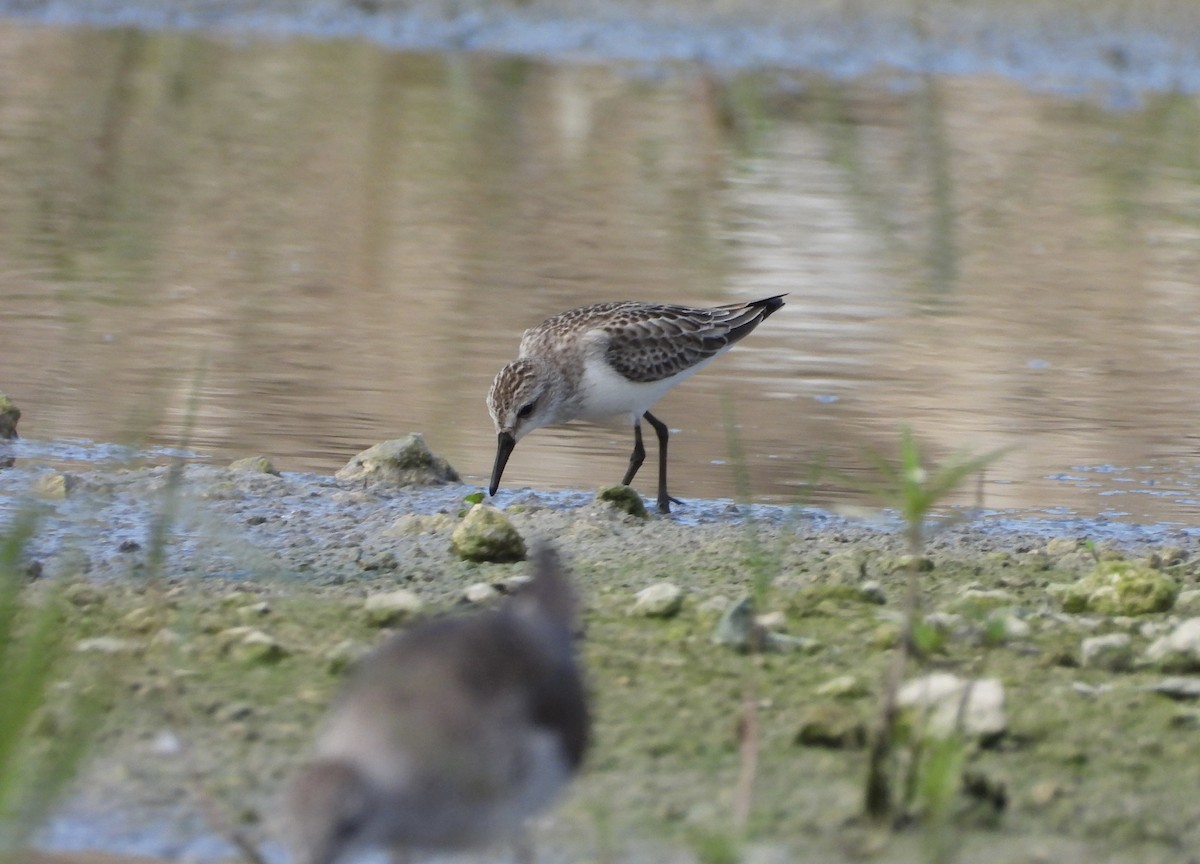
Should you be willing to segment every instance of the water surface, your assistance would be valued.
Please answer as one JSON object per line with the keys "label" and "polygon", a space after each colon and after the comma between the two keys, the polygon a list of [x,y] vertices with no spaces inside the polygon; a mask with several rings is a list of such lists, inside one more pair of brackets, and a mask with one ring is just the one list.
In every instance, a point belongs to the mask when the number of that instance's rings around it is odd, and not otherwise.
{"label": "water surface", "polygon": [[[754,500],[832,505],[862,500],[845,475],[865,476],[864,452],[893,452],[901,425],[909,424],[937,458],[959,449],[1015,448],[964,499],[1003,509],[1189,523],[1196,521],[1200,374],[1200,107],[1192,94],[1147,93],[1135,109],[1115,112],[1089,99],[1037,93],[1003,78],[898,75],[839,81],[793,71],[716,76],[697,65],[561,64],[481,54],[402,54],[360,41],[267,40],[188,33],[42,28],[11,23],[0,26],[0,387],[23,409],[21,458],[70,465],[113,456],[62,445],[79,440],[187,448],[217,460],[265,451],[285,470],[332,471],[372,442],[418,430],[471,481],[485,482],[495,442],[483,400],[496,369],[515,354],[522,329],[575,304],[628,298],[712,305],[788,291],[788,305],[727,356],[667,396],[655,411],[672,426],[672,492],[681,498],[737,495],[741,470]],[[628,429],[618,424],[538,431],[519,445],[505,474],[506,487],[587,488],[620,479],[632,442]],[[652,493],[653,471],[637,484]]]}

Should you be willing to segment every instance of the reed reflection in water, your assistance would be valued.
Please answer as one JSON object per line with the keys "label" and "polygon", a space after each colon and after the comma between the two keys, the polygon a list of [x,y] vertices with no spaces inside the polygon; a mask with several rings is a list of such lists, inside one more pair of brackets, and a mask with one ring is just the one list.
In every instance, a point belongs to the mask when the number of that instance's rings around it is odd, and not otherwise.
{"label": "reed reflection in water", "polygon": [[[701,68],[552,65],[508,57],[393,54],[363,42],[244,41],[182,34],[0,27],[0,357],[0,387],[22,406],[25,437],[176,442],[199,368],[201,407],[190,445],[219,459],[266,451],[286,470],[333,471],[362,447],[417,430],[471,481],[485,482],[495,444],[483,397],[525,328],[572,305],[624,298],[709,305],[788,291],[788,305],[748,342],[665,398],[660,409],[672,421],[672,491],[681,498],[734,495],[726,417],[735,417],[752,495],[759,500],[794,501],[818,463],[853,474],[867,449],[889,450],[905,422],[938,453],[1017,445],[984,484],[986,505],[1193,522],[1197,511],[1200,273],[1200,112],[1194,96],[1156,95],[1128,114],[986,78],[831,81],[788,73],[716,79]],[[586,488],[618,480],[628,453],[625,427],[544,430],[515,453],[504,478],[509,487]],[[811,500],[824,505],[856,497],[827,477]]]}

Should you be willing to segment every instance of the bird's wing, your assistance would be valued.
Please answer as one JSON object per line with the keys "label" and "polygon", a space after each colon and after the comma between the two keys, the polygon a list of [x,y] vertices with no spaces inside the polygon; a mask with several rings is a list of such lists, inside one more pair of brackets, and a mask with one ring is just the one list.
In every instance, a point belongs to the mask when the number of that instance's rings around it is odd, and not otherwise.
{"label": "bird's wing", "polygon": [[711,309],[661,305],[639,308],[628,316],[618,316],[597,326],[608,338],[604,359],[623,377],[638,383],[649,383],[669,378],[719,354],[752,330],[762,318],[762,309],[741,305]]}

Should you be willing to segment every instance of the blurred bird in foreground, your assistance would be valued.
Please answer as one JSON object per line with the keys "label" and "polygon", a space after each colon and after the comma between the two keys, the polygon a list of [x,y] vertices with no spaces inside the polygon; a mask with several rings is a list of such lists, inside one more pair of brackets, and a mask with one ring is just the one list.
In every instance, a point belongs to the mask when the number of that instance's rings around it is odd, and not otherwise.
{"label": "blurred bird in foreground", "polygon": [[[573,653],[576,599],[553,548],[544,545],[534,553],[533,578],[494,611],[425,622],[391,639],[363,660],[333,708],[317,740],[314,757],[291,783],[285,806],[286,829],[295,864],[332,864],[359,850],[382,847],[399,863],[412,852],[467,849],[500,840],[521,841],[526,820],[549,804],[580,766],[589,738],[589,720],[583,681]],[[528,861],[532,853],[524,845],[522,857]]]}

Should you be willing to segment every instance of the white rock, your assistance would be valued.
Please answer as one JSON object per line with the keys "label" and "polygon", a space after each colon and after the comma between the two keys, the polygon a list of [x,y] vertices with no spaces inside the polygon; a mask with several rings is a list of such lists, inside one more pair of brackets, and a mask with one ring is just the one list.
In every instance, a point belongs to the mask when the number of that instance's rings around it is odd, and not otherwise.
{"label": "white rock", "polygon": [[910,707],[924,713],[923,720],[927,734],[938,737],[947,737],[959,730],[966,734],[982,737],[992,737],[1003,733],[1007,727],[1004,689],[1000,681],[994,678],[976,679],[969,681],[949,673],[935,673],[904,683],[898,695],[898,702],[901,707]]}
{"label": "white rock", "polygon": [[1172,608],[1172,612],[1176,614],[1189,614],[1200,613],[1200,589],[1188,589],[1180,592]]}
{"label": "white rock", "polygon": [[1150,645],[1146,653],[1146,658],[1151,661],[1175,669],[1187,671],[1200,670],[1200,618],[1191,618],[1182,622],[1169,634],[1158,639]]}
{"label": "white rock", "polygon": [[80,640],[74,645],[74,650],[81,653],[93,653],[110,654],[135,653],[141,649],[141,644],[135,641],[111,637],[95,637]]}
{"label": "white rock", "polygon": [[340,674],[351,667],[370,652],[370,646],[352,639],[347,639],[338,643],[324,653],[324,659],[330,672],[334,674]]}
{"label": "white rock", "polygon": [[1076,681],[1071,684],[1073,691],[1082,695],[1093,697],[1103,695],[1112,691],[1114,688],[1112,684],[1106,684],[1093,685],[1086,682]]}
{"label": "white rock", "polygon": [[638,592],[631,611],[635,614],[650,617],[670,617],[678,613],[682,606],[683,598],[683,590],[673,583],[667,582],[658,582]]}
{"label": "white rock", "polygon": [[1106,635],[1086,638],[1081,641],[1081,665],[1086,668],[1096,668],[1112,671],[1125,671],[1131,667],[1133,658],[1132,639],[1127,633],[1114,633]]}
{"label": "white rock", "polygon": [[1011,614],[1003,617],[1003,622],[1006,638],[1013,640],[1023,639],[1028,638],[1031,634],[1031,626],[1023,619]]}
{"label": "white rock", "polygon": [[980,601],[991,605],[1014,604],[1018,603],[1018,598],[1010,592],[1000,589],[989,590],[973,587],[969,587],[960,592],[961,596],[964,600]]}
{"label": "white rock", "polygon": [[272,610],[268,602],[262,601],[241,607],[238,611],[238,615],[244,620],[249,620],[266,616],[270,614]]}
{"label": "white rock", "polygon": [[963,616],[956,613],[938,611],[930,613],[924,617],[924,623],[929,626],[947,632],[952,632],[961,628],[965,622]]}
{"label": "white rock", "polygon": [[1143,638],[1152,640],[1165,635],[1169,633],[1175,625],[1173,622],[1165,621],[1149,621],[1140,623],[1135,630]]}
{"label": "white rock", "polygon": [[526,574],[515,574],[505,578],[500,581],[501,591],[506,594],[512,594],[518,592],[532,580],[532,577]]}
{"label": "white rock", "polygon": [[1175,699],[1200,699],[1200,678],[1194,677],[1175,676],[1166,678],[1145,688],[1150,691],[1162,694]]}
{"label": "white rock", "polygon": [[389,626],[416,616],[422,609],[424,604],[420,597],[413,592],[405,589],[398,589],[390,592],[372,595],[367,598],[363,607],[369,621],[377,626]]}
{"label": "white rock", "polygon": [[827,681],[816,689],[816,695],[834,697],[855,697],[868,694],[868,690],[857,677],[851,674],[843,674]]}
{"label": "white rock", "polygon": [[289,652],[278,642],[265,632],[251,627],[242,626],[225,629],[216,634],[223,652],[238,661],[249,665],[274,663],[286,656]]}
{"label": "white rock", "polygon": [[156,633],[150,640],[150,645],[154,647],[176,647],[181,646],[184,642],[184,638],[178,631],[167,628],[163,628]]}
{"label": "white rock", "polygon": [[872,580],[862,583],[860,590],[864,598],[880,605],[886,604],[887,600],[887,596],[881,584],[877,581]]}
{"label": "white rock", "polygon": [[793,651],[808,654],[816,653],[823,648],[823,644],[818,640],[807,637],[790,635],[781,633],[763,631],[765,636],[765,648],[776,651]]}
{"label": "white rock", "polygon": [[470,584],[464,591],[464,597],[469,603],[476,604],[491,602],[500,596],[500,591],[490,583],[482,582]]}
{"label": "white rock", "polygon": [[177,735],[172,730],[163,730],[158,733],[149,745],[149,751],[152,755],[167,757],[180,755],[184,750],[183,743]]}

